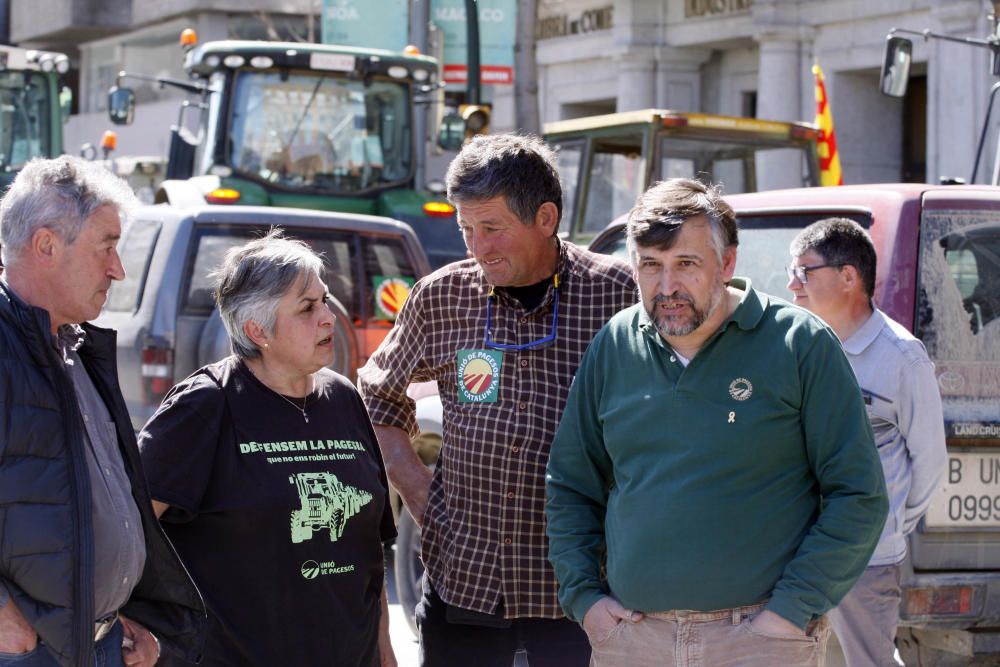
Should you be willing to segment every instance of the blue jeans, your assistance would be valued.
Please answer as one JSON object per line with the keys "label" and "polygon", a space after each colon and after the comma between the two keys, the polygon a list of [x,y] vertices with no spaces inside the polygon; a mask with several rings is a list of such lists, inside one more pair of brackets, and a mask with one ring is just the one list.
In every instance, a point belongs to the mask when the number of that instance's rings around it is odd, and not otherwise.
{"label": "blue jeans", "polygon": [[[94,646],[94,667],[124,667],[122,652],[123,629],[120,621],[115,623],[111,631]],[[12,654],[0,653],[0,667],[59,667],[58,663],[44,644],[40,641],[33,651],[22,654]]]}

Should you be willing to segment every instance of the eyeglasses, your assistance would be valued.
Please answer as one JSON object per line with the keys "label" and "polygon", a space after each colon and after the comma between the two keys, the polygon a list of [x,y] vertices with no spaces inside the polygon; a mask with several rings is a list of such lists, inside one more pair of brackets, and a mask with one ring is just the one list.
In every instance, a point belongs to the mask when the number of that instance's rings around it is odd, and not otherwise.
{"label": "eyeglasses", "polygon": [[490,349],[520,351],[544,347],[554,343],[556,336],[558,317],[559,296],[558,283],[558,274],[553,275],[554,297],[552,322],[549,334],[542,338],[523,344],[510,344],[498,343],[493,340],[491,334],[491,325],[492,321],[491,306],[494,296],[492,288],[487,298],[486,322],[484,336],[484,347]]}
{"label": "eyeglasses", "polygon": [[845,265],[837,263],[838,264],[825,264],[810,266],[787,266],[786,271],[787,275],[790,280],[794,278],[799,282],[804,285],[808,283],[808,273],[815,270],[823,268],[839,268]]}

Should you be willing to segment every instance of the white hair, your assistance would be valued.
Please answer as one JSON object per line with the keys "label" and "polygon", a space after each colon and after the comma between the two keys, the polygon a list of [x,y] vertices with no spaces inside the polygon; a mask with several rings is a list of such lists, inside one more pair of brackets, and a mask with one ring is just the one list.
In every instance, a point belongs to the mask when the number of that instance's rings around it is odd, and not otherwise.
{"label": "white hair", "polygon": [[52,159],[37,158],[28,162],[17,176],[0,203],[0,242],[3,264],[11,265],[28,248],[35,233],[44,228],[52,230],[67,244],[74,243],[85,223],[96,210],[104,206],[111,206],[115,208],[123,225],[139,202],[125,181],[98,164],[70,155]]}

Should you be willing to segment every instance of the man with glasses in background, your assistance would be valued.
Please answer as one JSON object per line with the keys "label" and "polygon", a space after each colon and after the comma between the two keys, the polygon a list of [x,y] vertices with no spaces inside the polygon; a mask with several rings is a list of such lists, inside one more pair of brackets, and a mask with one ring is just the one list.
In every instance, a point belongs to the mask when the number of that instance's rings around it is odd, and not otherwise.
{"label": "man with glasses in background", "polygon": [[853,220],[829,217],[804,228],[791,243],[792,266],[788,267],[789,287],[796,303],[824,319],[839,337],[861,388],[881,460],[890,502],[890,511],[875,552],[859,581],[828,616],[844,652],[848,667],[867,665],[882,667],[900,664],[894,644],[900,604],[900,565],[906,554],[906,535],[912,531],[929,506],[934,491],[944,473],[947,458],[942,407],[933,366],[921,341],[873,305],[876,273],[876,250],[867,232]]}
{"label": "man with glasses in background", "polygon": [[[549,451],[578,363],[596,331],[616,312],[635,303],[635,284],[625,263],[561,242],[556,236],[562,210],[562,193],[553,152],[534,136],[496,135],[475,137],[452,162],[445,179],[471,259],[448,265],[417,283],[388,337],[359,373],[359,385],[379,438],[389,478],[423,531],[422,554],[426,570],[417,616],[423,667],[463,665],[510,667],[516,651],[525,651],[532,667],[586,666],[591,655],[587,637],[575,623],[565,619],[557,601],[555,576],[548,561],[544,524],[544,476]],[[433,474],[415,454],[410,441],[417,432],[413,403],[405,393],[410,382],[437,381],[443,407],[442,453]]]}

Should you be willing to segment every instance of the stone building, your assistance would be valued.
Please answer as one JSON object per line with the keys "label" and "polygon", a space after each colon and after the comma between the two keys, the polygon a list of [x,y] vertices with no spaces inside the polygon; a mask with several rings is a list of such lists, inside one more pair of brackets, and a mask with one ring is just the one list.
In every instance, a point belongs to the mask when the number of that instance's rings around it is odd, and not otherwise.
{"label": "stone building", "polygon": [[[878,73],[887,32],[894,27],[931,30],[956,37],[983,37],[989,33],[988,3],[977,0],[567,0],[539,0],[536,24],[539,100],[542,122],[651,106],[785,120],[812,120],[815,111],[811,65],[818,60],[825,72],[846,182],[925,180],[969,176],[993,78],[988,51],[950,42],[915,40],[911,86],[905,100],[887,98],[878,93]],[[119,69],[184,78],[177,38],[183,27],[195,27],[202,40],[225,38],[308,38],[310,24],[318,31],[319,0],[10,0],[10,34],[13,42],[69,52],[75,63],[77,110],[67,129],[68,142],[97,141],[108,124],[105,118],[106,92]],[[144,122],[119,130],[120,151],[166,155],[167,127],[177,119],[179,93],[134,81]],[[493,129],[511,129],[514,123],[512,88],[498,86],[487,96],[495,102]],[[980,182],[992,171],[995,131],[989,138]]]}
{"label": "stone building", "polygon": [[[881,2],[858,0],[539,0],[537,55],[541,114],[545,121],[649,107],[786,120],[813,120],[815,109],[812,64],[818,60],[825,74],[846,182],[935,181],[942,177],[969,177],[992,83],[988,50],[948,42],[915,40],[913,74],[906,99],[887,98],[878,91],[878,77],[887,33],[894,27],[933,31],[957,37],[985,37],[990,31],[989,4],[976,0],[892,0]],[[991,173],[995,135],[987,143],[985,169],[980,168],[980,182]]]}
{"label": "stone building", "polygon": [[[322,0],[99,0],[10,0],[10,36],[12,43],[66,52],[75,64],[69,83],[75,88],[74,113],[66,127],[66,151],[72,151],[83,142],[99,143],[103,131],[112,127],[107,118],[107,92],[120,70],[187,80],[178,39],[183,28],[195,28],[201,41],[220,39],[274,39],[307,40],[311,34],[318,39],[318,18]],[[127,84],[137,92],[137,122],[130,126],[114,128],[118,135],[118,153],[124,155],[148,155],[166,157],[169,125],[177,122],[182,92],[131,79]]]}

